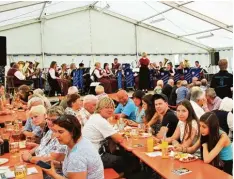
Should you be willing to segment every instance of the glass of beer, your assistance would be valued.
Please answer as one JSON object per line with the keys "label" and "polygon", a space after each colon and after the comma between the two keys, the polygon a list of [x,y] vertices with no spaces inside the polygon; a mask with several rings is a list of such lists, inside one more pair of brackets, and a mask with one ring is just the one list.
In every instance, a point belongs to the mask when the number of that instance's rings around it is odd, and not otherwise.
{"label": "glass of beer", "polygon": [[17,142],[10,142],[9,145],[10,154],[12,154],[12,156],[16,156],[19,152],[20,148],[19,150],[19,143]]}
{"label": "glass of beer", "polygon": [[18,179],[26,179],[27,175],[27,168],[25,164],[19,163],[18,165],[17,163],[14,167],[15,178]]}
{"label": "glass of beer", "polygon": [[15,142],[19,142],[20,140],[20,131],[13,131],[11,135],[11,136],[14,141]]}

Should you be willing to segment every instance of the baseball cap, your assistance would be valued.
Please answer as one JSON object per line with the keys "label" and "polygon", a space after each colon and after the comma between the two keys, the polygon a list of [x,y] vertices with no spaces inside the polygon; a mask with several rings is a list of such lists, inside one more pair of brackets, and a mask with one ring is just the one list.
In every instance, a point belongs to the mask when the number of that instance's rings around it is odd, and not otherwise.
{"label": "baseball cap", "polygon": [[160,99],[161,99],[168,103],[168,98],[165,94],[161,93],[162,94],[155,94],[153,95],[153,99],[154,101]]}

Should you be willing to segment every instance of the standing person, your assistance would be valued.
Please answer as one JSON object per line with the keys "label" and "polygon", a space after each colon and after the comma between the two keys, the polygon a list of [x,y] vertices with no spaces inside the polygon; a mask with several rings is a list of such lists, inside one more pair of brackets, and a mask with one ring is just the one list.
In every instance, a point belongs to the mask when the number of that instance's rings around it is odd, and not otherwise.
{"label": "standing person", "polygon": [[50,65],[50,68],[48,74],[48,82],[51,88],[49,96],[55,96],[55,92],[58,92],[56,93],[61,94],[61,88],[59,84],[58,79],[61,79],[57,76],[59,76],[56,70],[57,66],[57,62],[53,61],[52,61]]}
{"label": "standing person", "polygon": [[148,68],[150,61],[147,57],[147,55],[144,51],[142,54],[142,58],[139,61],[140,70],[139,73],[139,88],[145,92],[147,93],[148,92],[149,84],[149,70]]}
{"label": "standing person", "polygon": [[211,81],[211,83],[210,87],[215,89],[216,94],[222,99],[225,97],[233,98],[232,97],[233,79],[233,75],[229,73],[228,73],[227,69],[228,65],[228,63],[226,59],[220,59],[218,63],[220,70],[219,72],[214,75]]}

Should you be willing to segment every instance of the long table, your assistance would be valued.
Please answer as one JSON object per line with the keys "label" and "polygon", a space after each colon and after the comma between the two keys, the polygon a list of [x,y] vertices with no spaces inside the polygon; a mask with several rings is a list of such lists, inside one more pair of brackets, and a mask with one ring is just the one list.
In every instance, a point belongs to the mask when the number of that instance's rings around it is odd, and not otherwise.
{"label": "long table", "polygon": [[[209,164],[205,164],[202,160],[199,159],[195,161],[186,163],[181,162],[173,158],[169,157],[168,159],[164,159],[163,160],[161,156],[153,157],[149,157],[149,156],[145,154],[147,152],[146,143],[147,138],[139,138],[138,141],[135,141],[134,142],[132,138],[133,144],[141,144],[141,146],[139,147],[131,147],[129,144],[127,139],[124,139],[120,144],[124,149],[128,151],[133,153],[136,156],[142,161],[163,177],[167,179],[172,179],[170,178],[177,179],[210,179],[208,178],[217,179],[230,179],[234,178],[230,175],[216,168]],[[186,168],[192,171],[193,172],[180,176],[175,174],[171,171],[179,168]]]}
{"label": "long table", "polygon": [[[43,177],[42,169],[38,166],[34,164],[27,163],[23,163],[26,164],[27,168],[35,167],[37,169],[38,173],[36,174],[27,175],[27,179],[42,179]],[[5,154],[1,156],[0,157],[1,158],[6,158],[10,160],[6,163],[0,166],[9,166],[10,169],[13,170],[13,168],[16,163],[16,159],[11,156],[10,153],[6,153],[8,154]]]}
{"label": "long table", "polygon": [[[164,159],[163,160],[161,156],[154,157],[150,157],[145,154],[146,150],[146,148],[140,148],[132,151],[134,155],[136,155],[138,158],[149,166],[163,177],[169,179],[173,178],[174,179],[183,179],[187,178],[192,179],[210,179],[208,178],[217,179],[231,179],[234,178],[230,175],[216,168],[209,164],[205,164],[202,160],[197,160],[192,162],[184,163],[172,158]],[[171,171],[179,168],[186,168],[192,171],[193,172],[180,176],[175,174]]]}
{"label": "long table", "polygon": [[[27,120],[27,116],[25,111],[16,111],[17,113],[17,119],[19,119],[23,121],[26,121]],[[0,116],[0,124],[5,122],[6,121],[13,121],[14,120],[12,116],[13,115],[2,115],[4,116]]]}

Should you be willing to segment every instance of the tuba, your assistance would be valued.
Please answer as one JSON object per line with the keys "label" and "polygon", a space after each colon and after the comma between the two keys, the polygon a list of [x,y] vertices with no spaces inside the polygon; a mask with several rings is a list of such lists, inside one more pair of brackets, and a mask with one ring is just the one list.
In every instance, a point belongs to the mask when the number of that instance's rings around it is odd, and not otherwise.
{"label": "tuba", "polygon": [[184,68],[190,68],[190,65],[189,60],[185,59],[184,60]]}
{"label": "tuba", "polygon": [[40,63],[34,60],[35,62],[34,66],[33,67],[33,68],[35,72],[37,68]]}
{"label": "tuba", "polygon": [[34,73],[37,77],[39,75],[40,71],[40,69],[37,69],[37,68],[40,63],[34,60],[35,62],[33,66]]}
{"label": "tuba", "polygon": [[168,59],[164,58],[163,67],[166,67],[166,65],[168,61]]}

